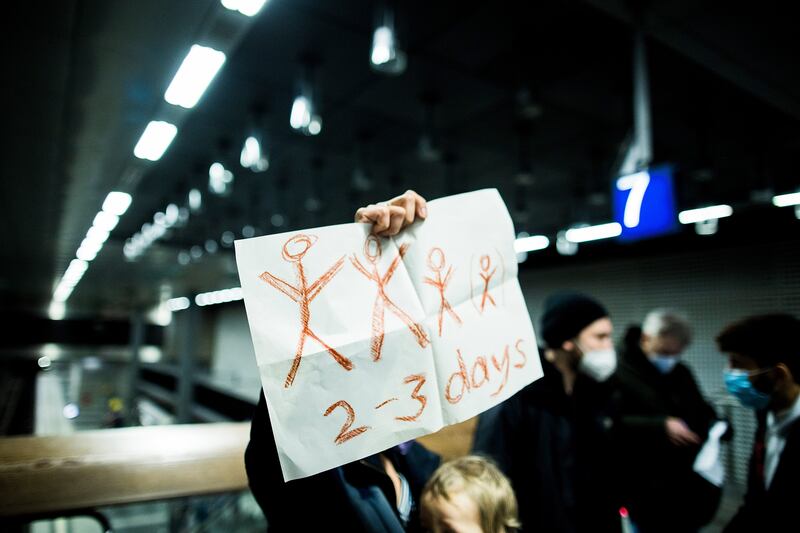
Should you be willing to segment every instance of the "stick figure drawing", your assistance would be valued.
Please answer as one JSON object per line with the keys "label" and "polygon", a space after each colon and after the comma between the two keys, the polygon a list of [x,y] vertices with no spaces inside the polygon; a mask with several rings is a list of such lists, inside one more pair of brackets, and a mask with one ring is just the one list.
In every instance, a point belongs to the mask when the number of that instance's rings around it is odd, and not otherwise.
{"label": "stick figure drawing", "polygon": [[315,340],[346,370],[352,370],[353,364],[348,358],[342,355],[317,336],[309,326],[311,316],[310,309],[310,304],[313,300],[341,269],[344,263],[344,256],[334,263],[329,269],[310,285],[308,285],[302,261],[305,255],[317,240],[317,236],[298,234],[289,239],[284,245],[282,253],[284,259],[294,264],[296,272],[297,286],[292,285],[268,272],[264,272],[258,277],[299,304],[300,312],[301,332],[293,362],[284,384],[285,389],[290,387],[294,381],[300,365],[306,338],[310,337]]}
{"label": "stick figure drawing", "polygon": [[389,310],[402,321],[416,338],[419,345],[424,348],[430,342],[422,327],[418,324],[404,311],[397,306],[389,297],[386,292],[386,288],[407,250],[408,244],[400,246],[398,255],[393,260],[383,275],[379,273],[377,265],[382,253],[382,249],[379,239],[373,235],[368,235],[364,245],[364,256],[371,266],[369,269],[362,264],[354,254],[349,260],[360,273],[377,285],[378,291],[373,307],[372,320],[372,330],[371,351],[374,361],[379,361],[381,354],[385,332],[384,325],[385,309]]}
{"label": "stick figure drawing", "polygon": [[438,322],[438,329],[439,335],[441,338],[443,326],[443,320],[445,311],[460,325],[462,321],[445,297],[444,293],[454,271],[452,266],[449,266],[446,273],[443,278],[442,272],[446,263],[444,253],[439,247],[435,247],[430,250],[427,262],[428,266],[436,275],[435,279],[430,277],[425,277],[424,282],[438,289],[440,296],[440,306]]}

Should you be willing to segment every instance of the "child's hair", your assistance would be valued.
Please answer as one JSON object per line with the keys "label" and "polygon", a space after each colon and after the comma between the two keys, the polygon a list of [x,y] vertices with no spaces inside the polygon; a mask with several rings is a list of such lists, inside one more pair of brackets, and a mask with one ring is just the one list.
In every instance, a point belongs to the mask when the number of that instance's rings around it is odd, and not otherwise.
{"label": "child's hair", "polygon": [[427,496],[436,499],[443,498],[448,501],[452,495],[461,492],[466,494],[478,507],[483,533],[496,533],[504,531],[512,531],[520,527],[516,497],[509,481],[492,461],[482,456],[471,455],[449,461],[440,466],[425,485],[422,495],[423,499]]}

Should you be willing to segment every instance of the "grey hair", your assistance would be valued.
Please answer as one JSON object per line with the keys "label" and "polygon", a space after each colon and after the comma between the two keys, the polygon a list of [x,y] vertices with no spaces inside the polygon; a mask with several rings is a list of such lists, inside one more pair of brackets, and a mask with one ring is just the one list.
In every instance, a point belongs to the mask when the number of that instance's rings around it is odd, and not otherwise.
{"label": "grey hair", "polygon": [[692,337],[692,331],[688,319],[683,315],[675,311],[667,309],[656,309],[649,312],[646,316],[642,325],[642,333],[651,337],[668,337],[676,339],[685,345],[690,344]]}

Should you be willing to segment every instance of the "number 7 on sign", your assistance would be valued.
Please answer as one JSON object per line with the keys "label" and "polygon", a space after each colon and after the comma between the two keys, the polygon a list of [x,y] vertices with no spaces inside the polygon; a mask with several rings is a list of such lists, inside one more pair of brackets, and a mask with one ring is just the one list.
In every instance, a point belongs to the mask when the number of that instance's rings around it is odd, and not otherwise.
{"label": "number 7 on sign", "polygon": [[648,172],[645,171],[621,177],[617,180],[616,185],[617,189],[621,191],[630,190],[625,205],[623,220],[625,227],[629,228],[633,228],[639,225],[641,213],[641,208],[645,193],[650,183],[650,177]]}

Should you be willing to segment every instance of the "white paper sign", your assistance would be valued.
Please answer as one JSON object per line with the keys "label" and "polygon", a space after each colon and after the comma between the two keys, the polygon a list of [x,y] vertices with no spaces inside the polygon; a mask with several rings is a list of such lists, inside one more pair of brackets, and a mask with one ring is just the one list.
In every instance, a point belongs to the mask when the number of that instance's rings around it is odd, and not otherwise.
{"label": "white paper sign", "polygon": [[728,427],[727,422],[723,421],[717,421],[709,430],[708,437],[706,441],[695,459],[693,467],[694,471],[706,479],[711,483],[718,487],[723,486],[725,474],[722,463],[721,450],[721,439]]}
{"label": "white paper sign", "polygon": [[542,375],[536,339],[518,282],[513,225],[497,190],[490,189],[429,201],[427,220],[413,224],[394,239],[380,239],[370,235],[367,224],[345,224],[236,241],[236,257],[252,338],[285,481],[301,478],[374,454],[401,443],[468,419],[502,401]]}

